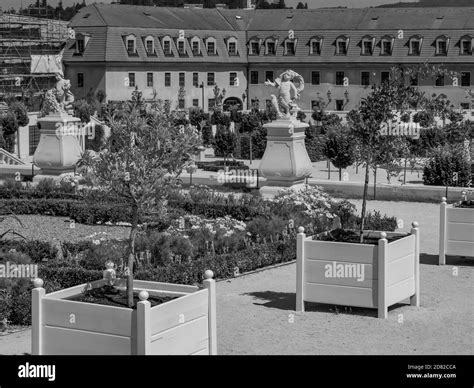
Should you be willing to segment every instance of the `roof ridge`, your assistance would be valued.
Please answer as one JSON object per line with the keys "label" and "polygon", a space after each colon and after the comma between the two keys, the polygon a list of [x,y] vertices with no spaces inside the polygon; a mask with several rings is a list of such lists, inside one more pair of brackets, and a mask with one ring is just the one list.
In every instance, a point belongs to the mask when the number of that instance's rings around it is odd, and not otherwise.
{"label": "roof ridge", "polygon": [[108,25],[105,20],[100,11],[99,10],[98,6],[97,6],[98,4],[97,3],[94,3],[91,5],[95,8],[97,13],[99,17],[102,21],[104,24],[104,25],[108,27]]}

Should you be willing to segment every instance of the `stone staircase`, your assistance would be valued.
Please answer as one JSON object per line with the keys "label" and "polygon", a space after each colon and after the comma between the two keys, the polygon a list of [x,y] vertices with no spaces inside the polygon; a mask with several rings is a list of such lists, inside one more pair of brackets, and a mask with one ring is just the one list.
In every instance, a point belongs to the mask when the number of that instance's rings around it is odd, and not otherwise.
{"label": "stone staircase", "polygon": [[30,177],[35,175],[39,173],[40,169],[32,164],[24,161],[0,147],[0,177],[13,177],[16,179],[22,180],[22,177],[26,176]]}

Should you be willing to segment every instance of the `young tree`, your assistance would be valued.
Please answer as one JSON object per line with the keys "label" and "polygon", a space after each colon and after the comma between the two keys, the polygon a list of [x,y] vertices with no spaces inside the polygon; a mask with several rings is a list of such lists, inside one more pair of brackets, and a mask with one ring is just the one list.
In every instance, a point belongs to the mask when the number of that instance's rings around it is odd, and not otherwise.
{"label": "young tree", "polygon": [[400,142],[394,137],[383,137],[380,133],[381,124],[396,121],[397,112],[403,114],[409,108],[415,107],[423,109],[427,106],[433,106],[432,101],[437,96],[427,97],[416,87],[407,82],[409,77],[416,73],[421,78],[438,74],[444,70],[428,65],[423,65],[417,68],[404,68],[400,67],[392,69],[389,80],[379,85],[374,85],[370,94],[363,99],[360,107],[351,111],[348,116],[348,121],[356,140],[366,168],[365,175],[360,231],[360,241],[363,242],[363,232],[365,224],[366,206],[369,181],[369,168],[377,163],[377,151],[383,143],[386,147],[391,144],[394,150]]}
{"label": "young tree", "polygon": [[18,128],[28,125],[29,121],[28,111],[23,103],[15,101],[13,101],[8,104],[8,107],[6,111],[0,111],[0,131],[5,141],[5,147],[8,152],[14,152],[15,139]]}
{"label": "young tree", "polygon": [[249,148],[250,164],[252,163],[253,155],[253,139],[254,135],[257,131],[261,129],[263,124],[261,114],[257,111],[252,111],[247,114],[243,114],[240,128],[240,132],[245,133],[249,136]]}
{"label": "young tree", "polygon": [[324,151],[326,156],[335,167],[339,169],[339,180],[342,181],[342,170],[353,164],[355,159],[354,154],[353,140],[350,132],[347,127],[342,127],[335,130],[331,130],[328,135]]}
{"label": "young tree", "polygon": [[236,146],[236,135],[227,128],[218,127],[214,141],[214,144],[216,153],[224,156],[224,166],[226,166],[226,161],[228,156],[234,153]]}
{"label": "young tree", "polygon": [[178,184],[181,171],[191,162],[191,156],[200,144],[198,134],[189,126],[174,126],[176,112],[172,112],[161,102],[155,102],[151,108],[144,110],[140,105],[140,101],[136,99],[108,119],[113,134],[106,140],[105,148],[95,156],[85,155],[85,177],[88,184],[120,197],[131,211],[130,221],[131,225],[128,250],[127,298],[129,307],[133,306],[133,269],[135,253],[135,241],[139,228],[139,223],[146,224],[162,216],[166,209],[166,200],[168,189]]}

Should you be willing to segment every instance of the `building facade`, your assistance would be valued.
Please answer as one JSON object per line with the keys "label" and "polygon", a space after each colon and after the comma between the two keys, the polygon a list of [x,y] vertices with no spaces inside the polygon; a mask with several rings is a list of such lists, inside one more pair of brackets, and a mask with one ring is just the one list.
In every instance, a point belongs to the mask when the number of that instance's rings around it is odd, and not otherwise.
{"label": "building facade", "polygon": [[384,81],[394,66],[409,66],[422,64],[441,65],[456,74],[435,79],[413,79],[409,80],[428,94],[445,94],[456,108],[472,109],[474,66],[474,7],[454,8],[392,8],[296,10],[244,10],[171,8],[95,4],[80,10],[71,23],[76,35],[68,43],[64,56],[67,78],[71,79],[74,94],[79,98],[90,92],[104,90],[109,101],[129,99],[136,86],[146,98],[156,97],[170,101],[178,108],[201,107],[206,111],[214,105],[214,85],[225,90],[225,107],[236,105],[245,109],[258,104],[262,109],[275,91],[264,84],[266,80],[273,80],[286,70],[291,69],[303,76],[306,85],[298,103],[304,111],[311,111],[318,103],[332,111],[347,111],[357,106],[373,85]]}

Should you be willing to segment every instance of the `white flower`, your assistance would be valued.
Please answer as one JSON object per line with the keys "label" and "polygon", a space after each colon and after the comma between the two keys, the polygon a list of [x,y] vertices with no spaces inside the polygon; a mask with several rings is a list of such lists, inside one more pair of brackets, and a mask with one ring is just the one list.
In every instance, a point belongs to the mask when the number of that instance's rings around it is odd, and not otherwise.
{"label": "white flower", "polygon": [[95,245],[99,245],[100,244],[100,240],[94,240],[91,242]]}

